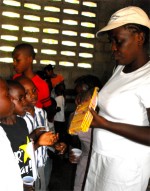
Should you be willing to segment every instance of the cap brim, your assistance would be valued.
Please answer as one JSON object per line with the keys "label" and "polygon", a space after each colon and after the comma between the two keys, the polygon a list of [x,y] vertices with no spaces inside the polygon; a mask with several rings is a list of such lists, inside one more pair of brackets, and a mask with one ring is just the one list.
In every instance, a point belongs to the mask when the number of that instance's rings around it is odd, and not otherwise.
{"label": "cap brim", "polygon": [[[129,24],[131,23],[127,21],[128,22],[123,22],[110,24],[106,26],[100,30],[96,33],[96,37],[98,38],[102,35],[113,29],[120,27],[127,24]],[[138,23],[140,22],[136,23],[138,22],[131,22],[132,23],[142,25],[150,29],[150,24],[148,25],[149,24]]]}
{"label": "cap brim", "polygon": [[100,30],[96,33],[96,37],[98,38],[102,35],[106,33],[110,30],[117,28],[126,24],[128,23],[124,22],[126,23],[120,22],[122,23],[113,24],[115,23],[111,24],[110,24],[106,26]]}

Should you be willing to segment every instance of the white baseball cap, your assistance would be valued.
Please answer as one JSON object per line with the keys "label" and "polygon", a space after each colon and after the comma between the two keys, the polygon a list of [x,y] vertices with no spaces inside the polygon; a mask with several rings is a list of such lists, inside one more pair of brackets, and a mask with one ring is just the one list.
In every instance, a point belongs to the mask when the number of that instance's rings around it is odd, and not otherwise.
{"label": "white baseball cap", "polygon": [[112,15],[107,25],[96,33],[96,36],[99,37],[99,35],[103,32],[104,32],[117,28],[126,24],[132,23],[137,24],[139,24],[147,27],[150,28],[150,20],[148,16],[141,8],[134,6],[130,6],[119,10]]}

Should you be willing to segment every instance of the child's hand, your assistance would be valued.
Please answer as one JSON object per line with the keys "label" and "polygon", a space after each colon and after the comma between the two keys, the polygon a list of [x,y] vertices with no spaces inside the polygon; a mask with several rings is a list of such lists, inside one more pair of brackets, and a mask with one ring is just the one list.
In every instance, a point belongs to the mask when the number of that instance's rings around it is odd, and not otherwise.
{"label": "child's hand", "polygon": [[37,142],[38,142],[38,145],[43,146],[50,146],[54,145],[57,141],[58,139],[58,135],[51,132],[47,132],[43,134],[42,134],[39,138]]}
{"label": "child's hand", "polygon": [[64,154],[67,148],[67,145],[63,142],[59,142],[57,143],[56,143],[54,147],[55,147],[56,151],[58,151],[58,154]]}
{"label": "child's hand", "polygon": [[43,127],[39,128],[38,128],[33,131],[31,132],[33,133],[30,133],[29,137],[33,139],[35,142],[40,136],[41,135],[44,133],[45,133],[45,128]]}

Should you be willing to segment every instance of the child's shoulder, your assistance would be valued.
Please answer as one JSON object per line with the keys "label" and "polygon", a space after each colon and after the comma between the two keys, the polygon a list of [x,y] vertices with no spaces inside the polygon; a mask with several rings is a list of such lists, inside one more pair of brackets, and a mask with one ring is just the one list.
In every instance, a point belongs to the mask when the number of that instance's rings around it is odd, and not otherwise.
{"label": "child's shoulder", "polygon": [[35,106],[34,108],[35,110],[35,114],[41,113],[41,114],[45,115],[46,111],[44,109],[40,108],[39,108]]}

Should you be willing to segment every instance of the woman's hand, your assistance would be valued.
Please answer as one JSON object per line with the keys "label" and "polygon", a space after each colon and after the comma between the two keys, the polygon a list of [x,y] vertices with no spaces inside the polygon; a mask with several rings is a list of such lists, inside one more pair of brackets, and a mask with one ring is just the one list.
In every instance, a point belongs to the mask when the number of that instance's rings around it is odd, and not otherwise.
{"label": "woman's hand", "polygon": [[93,116],[93,119],[91,125],[92,126],[96,128],[105,128],[107,124],[107,120],[101,116],[99,116],[95,110],[91,108],[90,107],[90,111]]}

